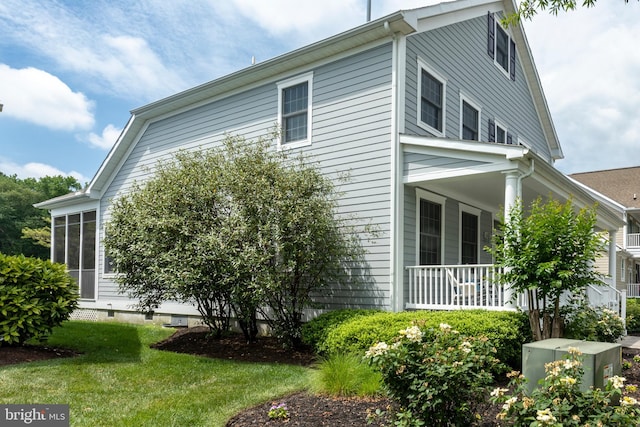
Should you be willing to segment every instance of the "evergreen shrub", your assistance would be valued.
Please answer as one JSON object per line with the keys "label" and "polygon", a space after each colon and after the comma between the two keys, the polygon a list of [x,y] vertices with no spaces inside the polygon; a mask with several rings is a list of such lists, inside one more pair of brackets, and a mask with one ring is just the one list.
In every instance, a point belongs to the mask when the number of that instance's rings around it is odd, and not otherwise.
{"label": "evergreen shrub", "polygon": [[66,271],[66,267],[61,264],[55,264],[50,261],[27,257],[22,255],[14,256],[0,254],[0,345],[19,345],[32,338],[43,340],[49,335],[52,329],[68,319],[73,310],[77,307],[77,300],[78,296],[77,287],[73,279]]}

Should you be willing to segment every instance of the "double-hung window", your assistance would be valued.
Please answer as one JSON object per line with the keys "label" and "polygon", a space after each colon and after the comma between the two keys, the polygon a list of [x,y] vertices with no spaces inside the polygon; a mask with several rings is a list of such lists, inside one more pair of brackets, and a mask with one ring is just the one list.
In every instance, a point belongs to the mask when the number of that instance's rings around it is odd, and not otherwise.
{"label": "double-hung window", "polygon": [[311,144],[312,114],[311,102],[312,94],[312,74],[301,76],[278,83],[278,119],[281,131],[280,142],[281,147],[295,147]]}
{"label": "double-hung window", "polygon": [[423,62],[419,58],[418,63],[418,124],[430,132],[437,136],[444,136],[445,116],[445,103],[446,85],[445,80]]}
{"label": "double-hung window", "polygon": [[508,133],[506,127],[500,123],[492,119],[489,119],[488,124],[488,142],[495,142],[503,144],[512,144],[512,134]]}
{"label": "double-hung window", "polygon": [[460,138],[466,140],[479,140],[480,108],[467,99],[461,97],[461,131]]}
{"label": "double-hung window", "polygon": [[487,47],[488,55],[493,59],[495,64],[512,80],[515,80],[516,56],[516,48],[514,40],[510,37],[506,30],[501,26],[493,13],[488,12],[488,42]]}
{"label": "double-hung window", "polygon": [[461,264],[478,264],[479,250],[479,218],[480,212],[476,209],[461,205],[460,218],[460,258]]}
{"label": "double-hung window", "polygon": [[419,265],[442,265],[444,237],[444,214],[445,198],[431,193],[418,189],[416,191],[417,204],[418,228],[418,261]]}

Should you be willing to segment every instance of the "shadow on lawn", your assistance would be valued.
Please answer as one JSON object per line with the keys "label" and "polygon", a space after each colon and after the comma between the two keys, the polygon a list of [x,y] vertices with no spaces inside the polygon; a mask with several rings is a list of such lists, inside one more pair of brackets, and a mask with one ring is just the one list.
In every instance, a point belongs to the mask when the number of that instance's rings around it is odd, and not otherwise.
{"label": "shadow on lawn", "polygon": [[69,348],[81,353],[80,357],[74,359],[74,363],[129,363],[141,361],[141,350],[143,345],[139,335],[139,328],[134,326],[120,323],[94,322],[85,322],[73,321],[64,323],[62,327],[56,328],[47,341],[46,346],[53,347]]}

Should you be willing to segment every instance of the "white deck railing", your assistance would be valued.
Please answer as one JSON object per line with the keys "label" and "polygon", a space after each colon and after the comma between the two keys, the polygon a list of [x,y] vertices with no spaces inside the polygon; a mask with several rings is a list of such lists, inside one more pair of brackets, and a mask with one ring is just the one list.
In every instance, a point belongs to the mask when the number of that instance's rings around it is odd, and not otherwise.
{"label": "white deck railing", "polygon": [[495,266],[491,264],[481,264],[479,265],[455,265],[413,266],[407,267],[409,275],[409,288],[407,309],[436,309],[443,310],[468,309],[515,310],[518,305],[510,301],[509,290],[497,283]]}
{"label": "white deck railing", "polygon": [[[500,285],[496,279],[497,270],[493,264],[481,264],[479,265],[453,265],[413,266],[407,267],[409,278],[409,285],[407,309],[455,310],[466,309],[513,310],[520,308],[526,311],[527,307],[526,295],[521,294],[513,301],[508,286]],[[588,286],[587,291],[588,302],[594,306],[605,306],[615,311],[625,318],[626,314],[626,292],[621,292],[612,287],[608,286]],[[639,284],[635,291],[640,292]]]}
{"label": "white deck railing", "polygon": [[640,233],[630,233],[628,234],[627,235],[627,247],[640,247]]}
{"label": "white deck railing", "polygon": [[631,283],[627,285],[627,297],[632,298],[640,298],[640,283]]}

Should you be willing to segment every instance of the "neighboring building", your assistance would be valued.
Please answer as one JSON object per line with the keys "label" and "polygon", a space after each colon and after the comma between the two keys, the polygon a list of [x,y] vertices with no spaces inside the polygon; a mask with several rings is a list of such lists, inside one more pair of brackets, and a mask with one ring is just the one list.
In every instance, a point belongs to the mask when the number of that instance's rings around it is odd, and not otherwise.
{"label": "neighboring building", "polygon": [[[621,211],[624,224],[617,233],[615,241],[617,248],[616,269],[618,273],[616,287],[621,290],[627,290],[630,297],[640,297],[640,167],[629,167],[627,168],[613,169],[571,174],[570,177],[596,191],[601,202]],[[607,271],[606,263],[607,259],[603,258],[597,262],[601,270]]]}
{"label": "neighboring building", "polygon": [[[377,227],[381,235],[373,242],[366,241],[368,287],[334,289],[321,300],[325,308],[352,307],[379,308],[396,311],[421,308],[452,309],[474,307],[511,308],[508,290],[498,289],[491,279],[493,258],[485,251],[500,213],[521,198],[526,205],[539,196],[565,200],[571,195],[577,206],[593,206],[595,196],[554,168],[554,161],[563,155],[522,27],[502,28],[498,18],[514,10],[513,1],[463,0],[394,13],[337,35],[134,110],[119,139],[84,192],[42,202],[37,206],[51,210],[53,237],[52,259],[66,264],[80,284],[81,307],[88,316],[133,313],[131,300],[120,294],[101,242],[113,199],[129,192],[134,182],[148,179],[158,161],[170,161],[177,150],[195,150],[218,146],[227,132],[251,139],[264,134],[278,122],[283,134],[273,149],[301,150],[315,158],[328,176],[349,170],[351,182],[341,186],[340,212],[352,214]],[[598,228],[614,233],[622,224],[618,214],[606,206],[598,207]],[[198,315],[192,306],[165,303],[157,314]]]}

